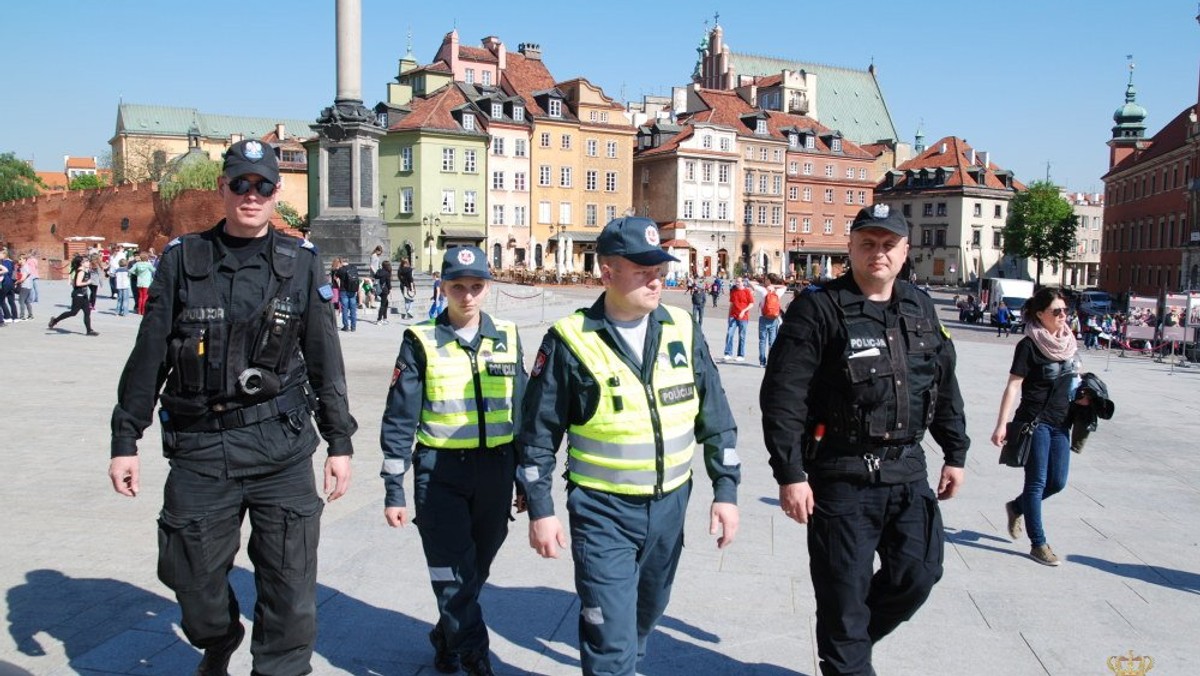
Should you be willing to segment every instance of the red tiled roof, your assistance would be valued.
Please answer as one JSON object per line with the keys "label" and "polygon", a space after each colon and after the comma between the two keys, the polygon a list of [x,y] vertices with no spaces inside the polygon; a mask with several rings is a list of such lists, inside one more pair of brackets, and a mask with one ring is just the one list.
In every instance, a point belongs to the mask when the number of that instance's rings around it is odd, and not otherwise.
{"label": "red tiled roof", "polygon": [[890,146],[888,144],[876,143],[864,144],[859,146],[860,148],[874,157],[878,157],[884,153],[890,150]]}
{"label": "red tiled roof", "polygon": [[[933,143],[921,154],[898,167],[898,171],[944,168],[954,168],[952,172],[947,175],[944,185],[938,187],[982,187],[1001,190],[1006,190],[1005,185],[995,174],[1002,169],[994,163],[989,161],[985,178],[985,185],[980,186],[967,170],[980,165],[970,163],[970,155],[972,148],[965,140],[950,136]],[[896,183],[895,188],[906,188],[907,177],[902,175]],[[1012,187],[1016,190],[1023,190],[1025,186],[1014,178]],[[942,153],[941,148],[944,143],[947,152]],[[976,161],[980,160],[977,153]]]}
{"label": "red tiled roof", "polygon": [[533,98],[532,92],[554,88],[555,81],[542,61],[537,59],[530,59],[519,53],[512,53],[507,56],[507,63],[503,74],[502,85],[507,94],[520,96],[524,99],[527,112],[534,115],[544,115],[545,113]]}
{"label": "red tiled roof", "polygon": [[[810,128],[816,131],[815,150],[827,153],[832,152],[822,135],[830,133],[831,130],[810,117],[774,111],[767,111],[768,121],[768,127],[772,133],[786,139],[787,135],[781,130],[788,127]],[[842,144],[841,156],[863,159],[870,159],[876,156],[847,139],[842,138]]]}
{"label": "red tiled roof", "polygon": [[65,165],[67,169],[75,168],[92,169],[96,169],[96,163],[94,158],[88,157],[67,157]]}
{"label": "red tiled roof", "polygon": [[388,130],[435,129],[453,131],[463,131],[461,126],[451,113],[452,110],[466,102],[466,98],[458,87],[447,85],[423,98],[415,98],[410,102],[411,112],[390,125]]}
{"label": "red tiled roof", "polygon": [[63,172],[37,171],[36,174],[42,181],[46,187],[40,191],[45,192],[56,190],[65,190],[68,184],[66,177]]}
{"label": "red tiled roof", "polygon": [[636,153],[637,158],[649,157],[672,152],[676,150],[681,142],[693,136],[695,130],[694,126],[689,124],[684,126],[680,132],[665,142],[654,148],[650,148]]}
{"label": "red tiled roof", "polygon": [[[697,94],[708,110],[699,111],[689,114],[687,118],[700,122],[709,122],[729,126],[737,130],[740,135],[753,136],[753,132],[742,119],[743,116],[759,112],[733,91],[727,91],[707,89],[698,89]],[[777,141],[780,136],[772,134]]]}
{"label": "red tiled roof", "polygon": [[783,78],[782,74],[775,74],[775,75],[756,77],[754,81],[754,84],[759,87],[770,87],[780,85]]}
{"label": "red tiled roof", "polygon": [[303,148],[300,137],[290,134],[281,142],[275,130],[269,132],[262,136],[260,140],[273,146],[285,148],[292,150],[297,150]]}
{"label": "red tiled roof", "polygon": [[465,46],[460,45],[458,55],[460,59],[470,60],[478,62],[493,63],[498,63],[497,57],[485,48]]}
{"label": "red tiled roof", "polygon": [[1166,153],[1184,146],[1187,141],[1187,134],[1189,122],[1188,117],[1195,106],[1188,106],[1158,132],[1143,144],[1150,146],[1140,153],[1133,153],[1109,170],[1102,178],[1149,161]]}

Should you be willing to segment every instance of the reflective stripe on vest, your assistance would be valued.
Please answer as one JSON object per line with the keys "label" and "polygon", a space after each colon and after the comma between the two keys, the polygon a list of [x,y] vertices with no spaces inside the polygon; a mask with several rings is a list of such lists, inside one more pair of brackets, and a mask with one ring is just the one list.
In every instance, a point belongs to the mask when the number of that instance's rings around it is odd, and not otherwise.
{"label": "reflective stripe on vest", "polygon": [[[463,348],[456,339],[438,347],[434,319],[407,329],[424,349],[426,364],[424,375],[424,395],[417,432],[417,441],[424,446],[437,449],[459,449],[492,448],[512,442],[514,438],[513,400],[517,370],[523,367],[517,363],[517,333],[515,323],[492,319],[496,328],[504,336],[505,351],[496,351],[496,340],[481,336],[478,354]],[[482,431],[480,412],[482,406]]]}
{"label": "reflective stripe on vest", "polygon": [[568,478],[575,484],[600,491],[628,495],[652,495],[673,490],[689,480],[695,445],[694,429],[699,410],[692,345],[694,324],[687,313],[677,308],[662,306],[670,313],[673,323],[662,323],[658,355],[649,356],[654,360],[650,384],[646,384],[604,341],[598,332],[583,330],[584,316],[577,312],[555,323],[555,330],[583,367],[591,373],[600,388],[600,398],[592,418],[568,428]]}

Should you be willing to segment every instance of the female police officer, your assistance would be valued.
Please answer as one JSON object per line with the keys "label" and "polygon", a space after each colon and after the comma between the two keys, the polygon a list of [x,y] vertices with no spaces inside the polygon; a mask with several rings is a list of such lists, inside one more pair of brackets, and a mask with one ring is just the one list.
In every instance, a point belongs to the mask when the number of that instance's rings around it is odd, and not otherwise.
{"label": "female police officer", "polygon": [[[411,460],[414,467],[414,487],[418,526],[440,617],[430,635],[437,671],[456,674],[460,663],[467,674],[492,675],[488,652],[489,639],[478,598],[494,559],[507,534],[515,477],[514,429],[526,382],[521,346],[515,324],[490,317],[481,310],[491,277],[483,251],[474,247],[458,247],[444,254],[441,285],[450,305],[435,318],[407,328],[396,363],[380,431],[384,460],[381,473],[386,489],[385,517],[390,527],[402,527],[409,521],[402,480]],[[415,435],[416,454],[411,453]]]}

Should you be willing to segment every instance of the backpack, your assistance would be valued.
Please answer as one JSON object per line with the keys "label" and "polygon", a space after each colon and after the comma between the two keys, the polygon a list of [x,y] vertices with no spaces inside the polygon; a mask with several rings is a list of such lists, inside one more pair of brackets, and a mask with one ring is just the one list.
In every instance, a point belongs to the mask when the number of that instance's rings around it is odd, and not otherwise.
{"label": "backpack", "polygon": [[781,312],[781,307],[779,297],[773,290],[768,289],[761,308],[762,316],[769,319],[775,319],[779,317]]}
{"label": "backpack", "polygon": [[342,290],[357,290],[359,281],[359,274],[356,264],[349,263],[342,266],[339,271],[345,284]]}

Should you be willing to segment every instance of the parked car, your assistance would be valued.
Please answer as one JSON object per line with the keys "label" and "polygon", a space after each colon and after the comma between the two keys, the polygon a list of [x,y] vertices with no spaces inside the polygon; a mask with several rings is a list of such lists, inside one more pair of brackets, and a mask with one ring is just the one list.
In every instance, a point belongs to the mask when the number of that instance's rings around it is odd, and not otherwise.
{"label": "parked car", "polygon": [[1101,316],[1113,312],[1115,304],[1114,300],[1110,294],[1102,290],[1090,289],[1079,293],[1077,301],[1077,309],[1087,314]]}

